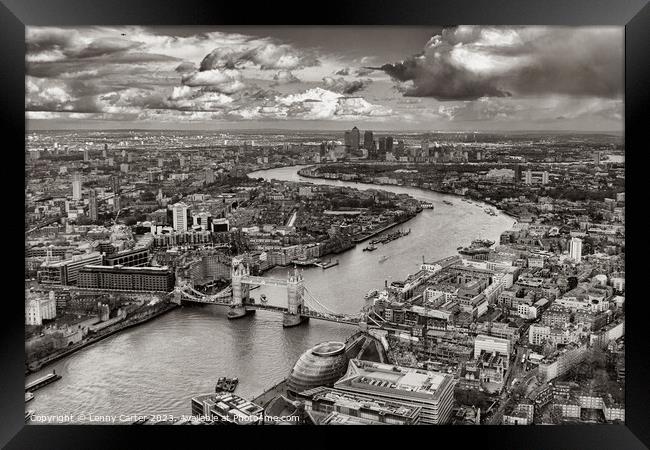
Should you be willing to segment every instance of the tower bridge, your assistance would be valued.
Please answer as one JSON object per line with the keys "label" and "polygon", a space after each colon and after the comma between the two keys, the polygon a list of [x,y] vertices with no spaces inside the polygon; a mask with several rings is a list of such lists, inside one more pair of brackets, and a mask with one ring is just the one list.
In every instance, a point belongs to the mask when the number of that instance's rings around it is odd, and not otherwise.
{"label": "tower bridge", "polygon": [[[313,319],[363,326],[366,322],[365,314],[347,315],[335,312],[317,300],[304,285],[303,275],[296,269],[288,273],[287,279],[270,278],[250,275],[249,267],[234,259],[231,269],[231,285],[216,294],[206,295],[194,289],[189,282],[179,280],[175,289],[175,296],[178,302],[183,301],[219,305],[229,307],[228,318],[233,319],[241,318],[257,310],[263,310],[283,313],[283,327],[290,327],[298,325],[306,320]],[[258,304],[249,295],[251,286],[267,286],[286,287],[287,296],[286,306],[269,305],[263,298]]]}

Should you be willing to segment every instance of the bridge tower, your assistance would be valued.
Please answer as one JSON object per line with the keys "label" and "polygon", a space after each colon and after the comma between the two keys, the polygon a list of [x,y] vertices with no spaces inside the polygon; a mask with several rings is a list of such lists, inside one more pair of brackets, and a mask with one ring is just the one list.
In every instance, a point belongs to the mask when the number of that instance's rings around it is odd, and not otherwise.
{"label": "bridge tower", "polygon": [[249,285],[246,283],[242,283],[242,278],[246,277],[250,274],[248,268],[238,261],[234,261],[231,268],[232,292],[232,302],[229,310],[227,316],[230,319],[234,319],[244,317],[247,313],[245,308],[245,304],[249,297]]}
{"label": "bridge tower", "polygon": [[287,286],[287,311],[283,315],[283,327],[290,327],[298,325],[309,318],[302,316],[304,304],[304,291],[303,276],[294,268],[293,273],[288,273]]}

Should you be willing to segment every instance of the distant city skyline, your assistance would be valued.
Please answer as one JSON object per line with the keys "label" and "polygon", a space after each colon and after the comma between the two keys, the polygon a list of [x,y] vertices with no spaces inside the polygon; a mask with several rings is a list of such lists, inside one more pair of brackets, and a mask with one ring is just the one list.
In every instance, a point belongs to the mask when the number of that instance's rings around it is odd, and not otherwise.
{"label": "distant city skyline", "polygon": [[27,27],[26,117],[28,130],[116,129],[220,131],[225,130],[344,130],[355,126],[380,132],[476,131],[481,132],[547,132],[560,131],[618,133],[623,132],[623,27],[512,27],[508,26],[402,27],[127,27]]}

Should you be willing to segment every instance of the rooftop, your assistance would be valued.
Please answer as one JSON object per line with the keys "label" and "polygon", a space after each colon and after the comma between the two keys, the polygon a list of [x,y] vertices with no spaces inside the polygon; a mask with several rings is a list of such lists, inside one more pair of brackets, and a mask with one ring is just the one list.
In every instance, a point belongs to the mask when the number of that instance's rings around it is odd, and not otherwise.
{"label": "rooftop", "polygon": [[407,395],[434,399],[439,397],[441,391],[451,382],[453,377],[449,375],[432,371],[353,359],[349,363],[348,370],[345,376],[335,384],[335,388],[341,385],[360,385],[371,391],[401,391]]}

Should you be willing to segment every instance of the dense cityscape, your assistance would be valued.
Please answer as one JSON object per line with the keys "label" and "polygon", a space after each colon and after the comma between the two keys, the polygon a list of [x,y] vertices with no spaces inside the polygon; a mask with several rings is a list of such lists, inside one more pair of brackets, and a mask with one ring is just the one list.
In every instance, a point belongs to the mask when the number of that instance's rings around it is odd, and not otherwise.
{"label": "dense cityscape", "polygon": [[[26,421],[39,424],[39,396],[55,390],[69,376],[50,368],[66,362],[98,345],[117,346],[116,337],[162,322],[180,310],[207,317],[216,328],[270,318],[274,335],[294,336],[290,369],[255,396],[244,385],[270,368],[260,365],[255,374],[234,373],[227,363],[216,373],[200,372],[210,389],[172,400],[182,406],[158,410],[98,411],[96,415],[126,413],[122,422],[148,424],[469,424],[507,424],[622,423],[625,419],[625,242],[624,141],[617,133],[375,132],[354,127],[344,131],[170,131],[124,130],[28,131],[26,137],[25,269]],[[457,214],[467,231],[445,230],[445,245],[457,251],[441,255],[427,246],[440,231],[434,228],[446,215]],[[299,331],[323,326],[328,339],[316,342],[300,338]],[[361,284],[373,287],[364,294],[335,299],[336,288],[357,293]],[[46,414],[69,414],[70,408],[49,408]],[[363,258],[363,272],[350,262],[352,258]]]}

